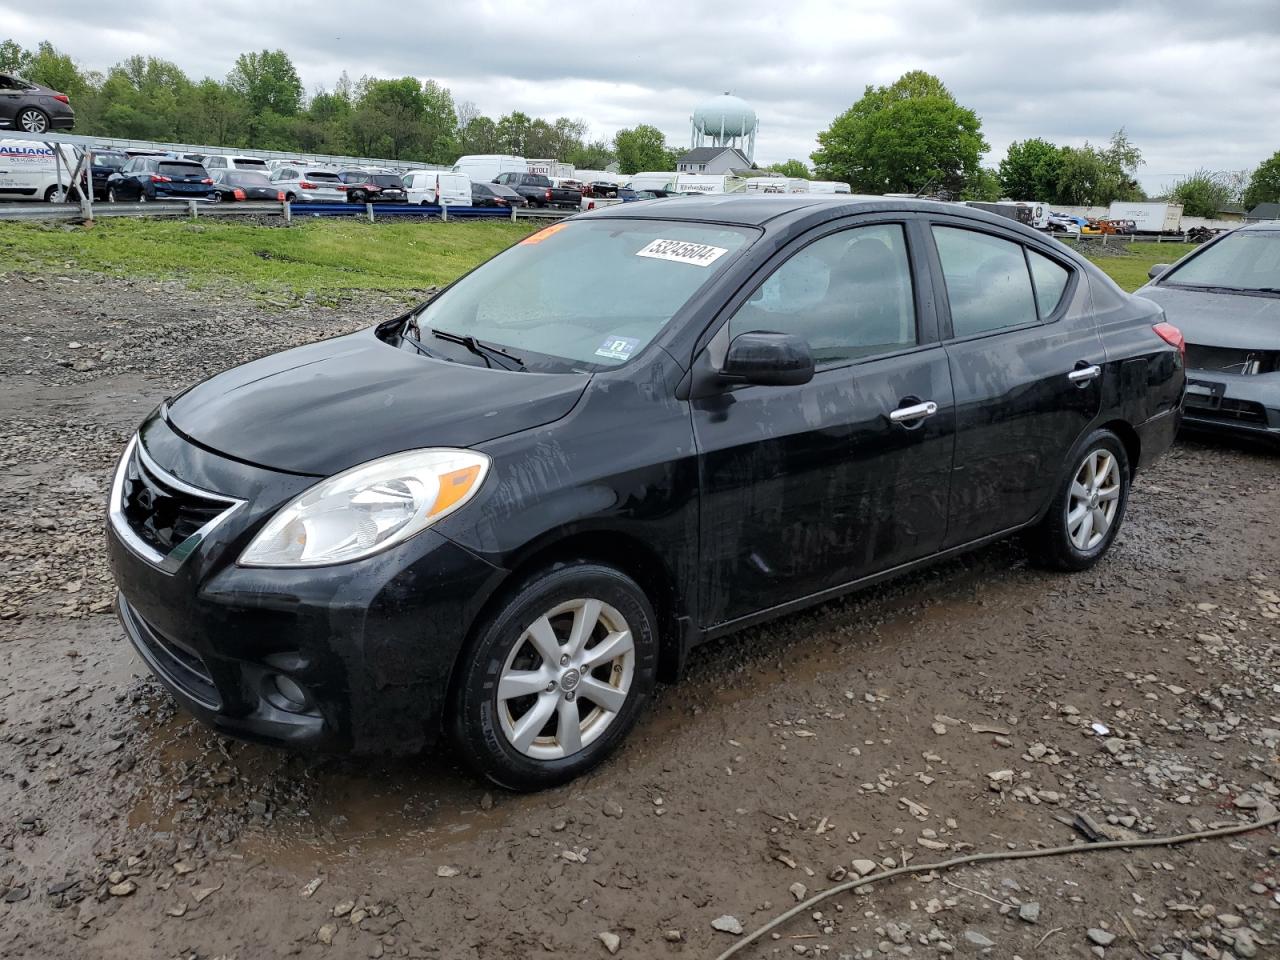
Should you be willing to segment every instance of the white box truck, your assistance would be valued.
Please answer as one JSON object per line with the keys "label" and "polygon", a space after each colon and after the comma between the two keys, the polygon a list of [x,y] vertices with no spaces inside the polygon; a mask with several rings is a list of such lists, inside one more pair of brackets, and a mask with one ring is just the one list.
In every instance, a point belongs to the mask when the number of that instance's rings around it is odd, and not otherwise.
{"label": "white box truck", "polygon": [[510,172],[523,174],[528,173],[527,161],[521,157],[510,155],[466,155],[459,158],[452,168],[452,172],[466,174],[472,182],[490,183],[501,174]]}
{"label": "white box truck", "polygon": [[1109,207],[1108,220],[1133,220],[1136,233],[1178,235],[1181,231],[1181,220],[1183,212],[1183,205],[1179,203],[1155,202],[1127,202],[1115,201]]}
{"label": "white box truck", "polygon": [[574,167],[570,164],[559,162],[553,159],[529,159],[527,163],[527,173],[545,176],[551,179],[563,179],[574,178]]}
{"label": "white box truck", "polygon": [[729,193],[743,192],[747,182],[745,178],[732,175],[721,175],[687,174],[681,173],[676,176],[675,190],[684,193],[722,194]]}
{"label": "white box truck", "polygon": [[78,160],[78,150],[67,144],[58,145],[56,155],[53,147],[43,142],[8,139],[0,139],[0,199],[59,201],[64,197],[59,192],[59,182],[64,193],[70,186],[72,173]]}
{"label": "white box truck", "polygon": [[676,190],[674,184],[678,176],[676,172],[647,171],[634,174],[624,180],[625,185],[635,190]]}

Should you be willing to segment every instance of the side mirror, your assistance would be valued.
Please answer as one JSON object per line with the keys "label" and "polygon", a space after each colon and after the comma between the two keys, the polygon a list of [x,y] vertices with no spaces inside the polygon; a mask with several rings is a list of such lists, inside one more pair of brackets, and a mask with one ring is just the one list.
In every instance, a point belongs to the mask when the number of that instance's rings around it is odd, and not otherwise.
{"label": "side mirror", "polygon": [[794,335],[779,333],[757,331],[740,334],[731,341],[720,374],[722,378],[756,385],[775,386],[799,385],[809,382],[814,377],[814,363],[811,351],[806,341]]}
{"label": "side mirror", "polygon": [[1156,279],[1170,268],[1170,264],[1164,263],[1166,264],[1156,264],[1150,267],[1148,274],[1149,279]]}

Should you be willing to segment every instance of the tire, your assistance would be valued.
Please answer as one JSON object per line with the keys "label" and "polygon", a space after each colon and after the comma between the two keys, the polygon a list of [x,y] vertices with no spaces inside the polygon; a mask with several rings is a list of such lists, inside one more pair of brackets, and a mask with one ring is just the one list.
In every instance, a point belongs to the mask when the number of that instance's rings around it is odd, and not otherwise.
{"label": "tire", "polygon": [[296,200],[296,195],[292,193],[288,193],[286,196],[286,202],[293,204]]}
{"label": "tire", "polygon": [[47,189],[44,194],[44,200],[46,203],[65,202],[69,199],[69,193],[66,188],[61,188],[55,184]]}
{"label": "tire", "polygon": [[48,132],[50,125],[49,116],[39,109],[32,106],[21,110],[16,117],[16,127],[26,133],[42,134]]}
{"label": "tire", "polygon": [[214,191],[209,200],[214,203],[219,203],[223,201],[223,197],[221,193],[217,191]]}
{"label": "tire", "polygon": [[110,203],[114,203],[118,202],[116,193],[114,189],[109,187],[106,192],[106,202]]}
{"label": "tire", "polygon": [[[1109,549],[1123,522],[1130,488],[1131,474],[1126,448],[1113,431],[1103,429],[1094,432],[1073,452],[1070,471],[1063,480],[1045,516],[1029,535],[1028,544],[1034,560],[1047,568],[1068,571],[1084,571],[1095,565]],[[1099,537],[1096,529],[1105,517],[1107,527]],[[1082,508],[1084,512],[1077,521],[1073,519]]]}
{"label": "tire", "polygon": [[[658,654],[657,622],[650,602],[633,579],[610,567],[586,561],[558,565],[528,577],[484,616],[456,667],[450,705],[452,738],[462,759],[477,773],[511,791],[531,791],[566,783],[601,762],[620,744],[643,711],[655,685]],[[580,621],[594,625],[576,655],[571,651],[575,627]],[[614,655],[592,665],[591,654],[605,655],[605,644]],[[630,636],[630,647],[622,637],[625,630]]]}

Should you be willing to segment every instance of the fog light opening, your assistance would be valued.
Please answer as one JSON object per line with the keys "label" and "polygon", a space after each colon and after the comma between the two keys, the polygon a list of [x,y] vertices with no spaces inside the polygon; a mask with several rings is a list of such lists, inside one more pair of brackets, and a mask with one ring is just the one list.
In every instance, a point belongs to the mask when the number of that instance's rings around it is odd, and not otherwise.
{"label": "fog light opening", "polygon": [[306,691],[298,684],[286,675],[280,674],[275,674],[270,677],[270,692],[274,695],[270,698],[275,701],[277,707],[293,712],[304,712],[308,709],[310,701]]}

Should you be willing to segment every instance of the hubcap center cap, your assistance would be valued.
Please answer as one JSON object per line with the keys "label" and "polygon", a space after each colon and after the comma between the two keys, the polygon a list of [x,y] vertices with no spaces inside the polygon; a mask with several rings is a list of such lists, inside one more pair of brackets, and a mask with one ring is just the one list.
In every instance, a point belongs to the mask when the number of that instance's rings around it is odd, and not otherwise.
{"label": "hubcap center cap", "polygon": [[581,675],[579,670],[575,668],[568,670],[561,674],[559,682],[561,689],[566,692],[574,690],[579,683]]}

